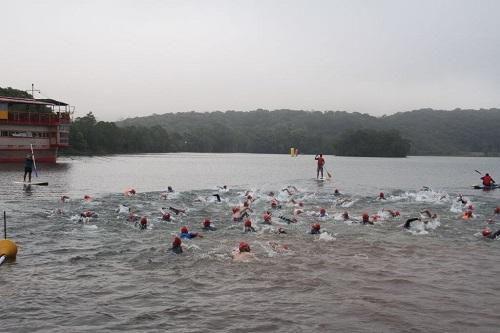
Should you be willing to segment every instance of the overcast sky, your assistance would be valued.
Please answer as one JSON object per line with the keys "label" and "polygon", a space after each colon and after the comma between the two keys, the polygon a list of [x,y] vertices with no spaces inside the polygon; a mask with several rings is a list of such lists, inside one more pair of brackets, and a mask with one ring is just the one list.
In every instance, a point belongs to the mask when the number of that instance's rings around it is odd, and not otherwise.
{"label": "overcast sky", "polygon": [[444,109],[500,107],[500,1],[477,0],[323,1],[264,0],[134,1],[91,1],[48,0],[44,1],[3,1],[1,5],[2,41],[0,48],[0,85],[29,90],[32,82],[46,96],[75,104],[77,117],[91,111],[101,120],[113,120],[156,113],[193,111],[274,109],[283,108],[310,110],[342,110],[380,115],[427,107]]}

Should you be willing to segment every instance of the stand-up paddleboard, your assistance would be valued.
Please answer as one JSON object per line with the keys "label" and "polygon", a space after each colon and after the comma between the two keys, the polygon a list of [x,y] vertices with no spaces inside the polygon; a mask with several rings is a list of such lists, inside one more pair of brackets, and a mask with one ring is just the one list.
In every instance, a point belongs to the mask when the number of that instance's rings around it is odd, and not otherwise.
{"label": "stand-up paddleboard", "polygon": [[24,182],[16,181],[13,183],[18,184],[29,185],[44,186],[48,186],[48,182]]}

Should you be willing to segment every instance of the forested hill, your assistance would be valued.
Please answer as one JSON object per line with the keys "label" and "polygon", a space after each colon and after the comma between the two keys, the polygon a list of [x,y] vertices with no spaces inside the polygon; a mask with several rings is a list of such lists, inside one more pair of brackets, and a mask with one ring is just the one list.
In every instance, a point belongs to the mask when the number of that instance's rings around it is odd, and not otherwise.
{"label": "forested hill", "polygon": [[327,154],[335,154],[335,147],[344,133],[367,129],[399,132],[403,138],[411,142],[410,155],[500,155],[500,109],[462,110],[458,109],[451,111],[423,109],[408,112],[401,112],[390,116],[376,117],[365,114],[336,111],[316,112],[287,110],[238,112],[234,111],[203,113],[193,112],[157,115],[127,119],[116,124],[121,127],[130,126],[142,126],[147,127],[160,126],[166,129],[169,134],[172,149],[180,151],[226,152],[285,153],[291,147],[297,147],[304,153],[315,153],[321,151]]}

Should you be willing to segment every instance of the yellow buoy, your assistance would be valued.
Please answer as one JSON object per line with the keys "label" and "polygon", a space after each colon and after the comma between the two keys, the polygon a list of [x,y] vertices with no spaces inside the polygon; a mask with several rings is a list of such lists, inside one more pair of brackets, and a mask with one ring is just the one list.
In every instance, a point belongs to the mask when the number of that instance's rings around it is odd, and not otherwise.
{"label": "yellow buoy", "polygon": [[5,256],[7,260],[8,260],[12,261],[16,259],[17,251],[17,246],[13,241],[6,239],[2,240],[0,240],[0,257]]}

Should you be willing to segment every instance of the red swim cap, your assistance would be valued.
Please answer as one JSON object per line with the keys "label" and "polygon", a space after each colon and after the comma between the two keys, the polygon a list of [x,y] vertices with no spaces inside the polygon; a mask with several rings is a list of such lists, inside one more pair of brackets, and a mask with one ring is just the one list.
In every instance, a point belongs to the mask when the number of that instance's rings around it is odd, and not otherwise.
{"label": "red swim cap", "polygon": [[271,220],[271,216],[270,214],[266,212],[263,217],[264,219],[264,221],[269,221]]}
{"label": "red swim cap", "polygon": [[244,242],[240,242],[239,247],[239,251],[242,252],[250,252],[250,248],[248,243]]}
{"label": "red swim cap", "polygon": [[184,227],[181,227],[181,233],[188,233],[188,228],[186,226],[182,226]]}
{"label": "red swim cap", "polygon": [[491,235],[491,230],[489,228],[485,228],[484,230],[483,228],[482,235],[485,237],[489,237],[487,236]]}
{"label": "red swim cap", "polygon": [[249,202],[247,201],[245,201],[243,205],[245,207],[249,207]]}
{"label": "red swim cap", "polygon": [[313,224],[311,228],[314,230],[319,231],[321,227],[319,223],[314,223],[316,224]]}
{"label": "red swim cap", "polygon": [[467,210],[464,215],[465,217],[470,218],[471,218],[473,214],[472,210]]}
{"label": "red swim cap", "polygon": [[250,194],[248,194],[247,199],[250,200],[252,199],[252,195]]}
{"label": "red swim cap", "polygon": [[86,200],[90,200],[91,198],[92,197],[88,195],[84,195],[84,199]]}
{"label": "red swim cap", "polygon": [[233,207],[232,210],[233,214],[239,211],[240,210],[239,207]]}
{"label": "red swim cap", "polygon": [[320,214],[323,215],[326,213],[326,209],[325,208],[321,208],[320,210]]}
{"label": "red swim cap", "polygon": [[494,211],[495,214],[500,214],[500,207],[496,207]]}
{"label": "red swim cap", "polygon": [[209,227],[211,223],[212,222],[208,219],[205,219],[203,223],[204,227]]}
{"label": "red swim cap", "polygon": [[182,242],[180,238],[179,237],[175,237],[172,243],[173,247],[177,247],[181,245]]}
{"label": "red swim cap", "polygon": [[384,198],[385,196],[383,192],[380,192],[379,194],[379,198]]}
{"label": "red swim cap", "polygon": [[252,226],[251,219],[250,221],[249,219],[245,221],[244,224],[245,227],[251,227]]}
{"label": "red swim cap", "polygon": [[146,217],[142,217],[140,221],[140,223],[144,225],[145,224],[147,224],[147,218]]}
{"label": "red swim cap", "polygon": [[171,216],[170,213],[165,213],[165,215],[164,213],[162,217],[163,219],[164,220],[168,220],[166,221],[170,220]]}

